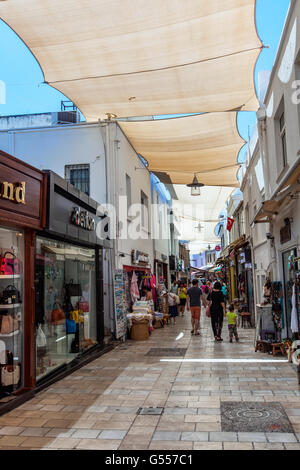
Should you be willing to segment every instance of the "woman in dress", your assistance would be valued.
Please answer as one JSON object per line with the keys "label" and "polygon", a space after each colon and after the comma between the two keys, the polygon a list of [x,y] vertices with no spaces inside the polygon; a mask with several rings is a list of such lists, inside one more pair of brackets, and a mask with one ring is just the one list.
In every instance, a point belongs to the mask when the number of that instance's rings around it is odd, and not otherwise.
{"label": "woman in dress", "polygon": [[215,339],[215,341],[223,341],[221,335],[223,323],[224,316],[226,313],[225,308],[226,308],[224,299],[224,295],[222,292],[222,284],[218,281],[214,283],[212,291],[208,294],[207,301],[209,301],[210,309],[211,323]]}

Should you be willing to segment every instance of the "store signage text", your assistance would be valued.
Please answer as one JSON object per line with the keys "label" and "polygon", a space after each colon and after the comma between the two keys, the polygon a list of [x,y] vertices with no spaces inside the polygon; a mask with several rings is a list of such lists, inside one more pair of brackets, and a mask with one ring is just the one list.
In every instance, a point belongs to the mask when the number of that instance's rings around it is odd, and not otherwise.
{"label": "store signage text", "polygon": [[26,183],[24,182],[18,183],[0,182],[0,198],[15,202],[15,203],[26,204],[25,199],[25,187]]}
{"label": "store signage text", "polygon": [[71,217],[71,222],[75,225],[84,229],[91,231],[95,231],[96,226],[95,221],[95,219],[89,216],[88,212],[80,209],[79,207],[74,207],[73,210]]}

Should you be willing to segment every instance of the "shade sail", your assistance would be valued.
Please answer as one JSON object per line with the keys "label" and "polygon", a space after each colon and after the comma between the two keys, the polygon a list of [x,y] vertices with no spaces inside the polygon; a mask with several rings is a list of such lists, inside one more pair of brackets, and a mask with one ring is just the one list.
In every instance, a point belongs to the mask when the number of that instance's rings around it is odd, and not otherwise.
{"label": "shade sail", "polygon": [[223,186],[238,187],[238,182],[236,176],[239,166],[237,162],[237,155],[244,141],[239,134],[236,127],[236,112],[213,113],[162,120],[146,121],[120,122],[119,124],[137,152],[145,158],[149,165],[149,170],[155,173],[166,173],[170,178],[173,184],[187,184],[192,182],[194,174],[197,173],[197,177],[200,182],[210,186]]}
{"label": "shade sail", "polygon": [[261,48],[261,43],[256,32],[254,16],[255,0],[46,0],[11,0],[0,3],[0,17],[17,32],[31,50],[41,65],[46,81],[70,98],[90,121],[105,117],[105,113],[115,113],[118,117],[197,112],[215,112],[235,109],[256,110],[258,106],[254,85],[253,70]]}

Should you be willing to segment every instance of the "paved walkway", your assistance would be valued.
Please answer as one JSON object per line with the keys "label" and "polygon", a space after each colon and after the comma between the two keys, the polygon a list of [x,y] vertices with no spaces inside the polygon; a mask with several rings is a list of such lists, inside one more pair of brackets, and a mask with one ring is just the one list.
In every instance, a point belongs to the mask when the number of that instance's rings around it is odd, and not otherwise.
{"label": "paved walkway", "polygon": [[[107,450],[156,449],[172,449],[176,450],[207,449],[300,449],[300,394],[295,370],[289,363],[190,362],[181,362],[182,356],[173,356],[178,362],[161,361],[162,357],[146,355],[151,348],[187,348],[184,359],[245,359],[272,360],[271,356],[254,352],[253,344],[254,330],[240,329],[241,342],[229,344],[226,325],[223,331],[223,343],[214,343],[208,319],[202,314],[200,336],[192,336],[190,332],[190,317],[187,313],[183,318],[178,318],[176,326],[170,325],[153,332],[148,341],[140,342],[129,341],[121,345],[38,394],[31,400],[0,418],[0,449],[103,449]],[[267,406],[275,402],[282,405],[293,427],[289,432],[284,432],[278,427],[272,432],[259,432],[250,428],[242,431],[224,432],[223,414],[229,410],[225,407],[242,405],[241,409],[233,411],[238,416],[245,411],[242,406],[250,403]],[[139,407],[164,407],[162,415],[138,415]],[[271,410],[267,420],[276,412]],[[250,409],[250,415],[258,412]],[[173,358],[164,356],[167,360]]]}

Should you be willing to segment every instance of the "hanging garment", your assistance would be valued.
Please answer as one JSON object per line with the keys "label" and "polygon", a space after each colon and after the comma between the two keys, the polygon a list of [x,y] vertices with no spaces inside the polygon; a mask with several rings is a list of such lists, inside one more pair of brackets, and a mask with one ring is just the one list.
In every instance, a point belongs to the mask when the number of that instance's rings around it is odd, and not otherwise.
{"label": "hanging garment", "polygon": [[133,272],[131,282],[131,286],[130,291],[133,304],[137,299],[141,298],[140,297],[140,293],[139,292],[137,280],[137,277],[134,270]]}
{"label": "hanging garment", "polygon": [[295,283],[293,286],[292,299],[292,303],[291,322],[291,329],[293,333],[298,333],[299,329],[298,321],[298,317],[296,303],[296,298]]}

